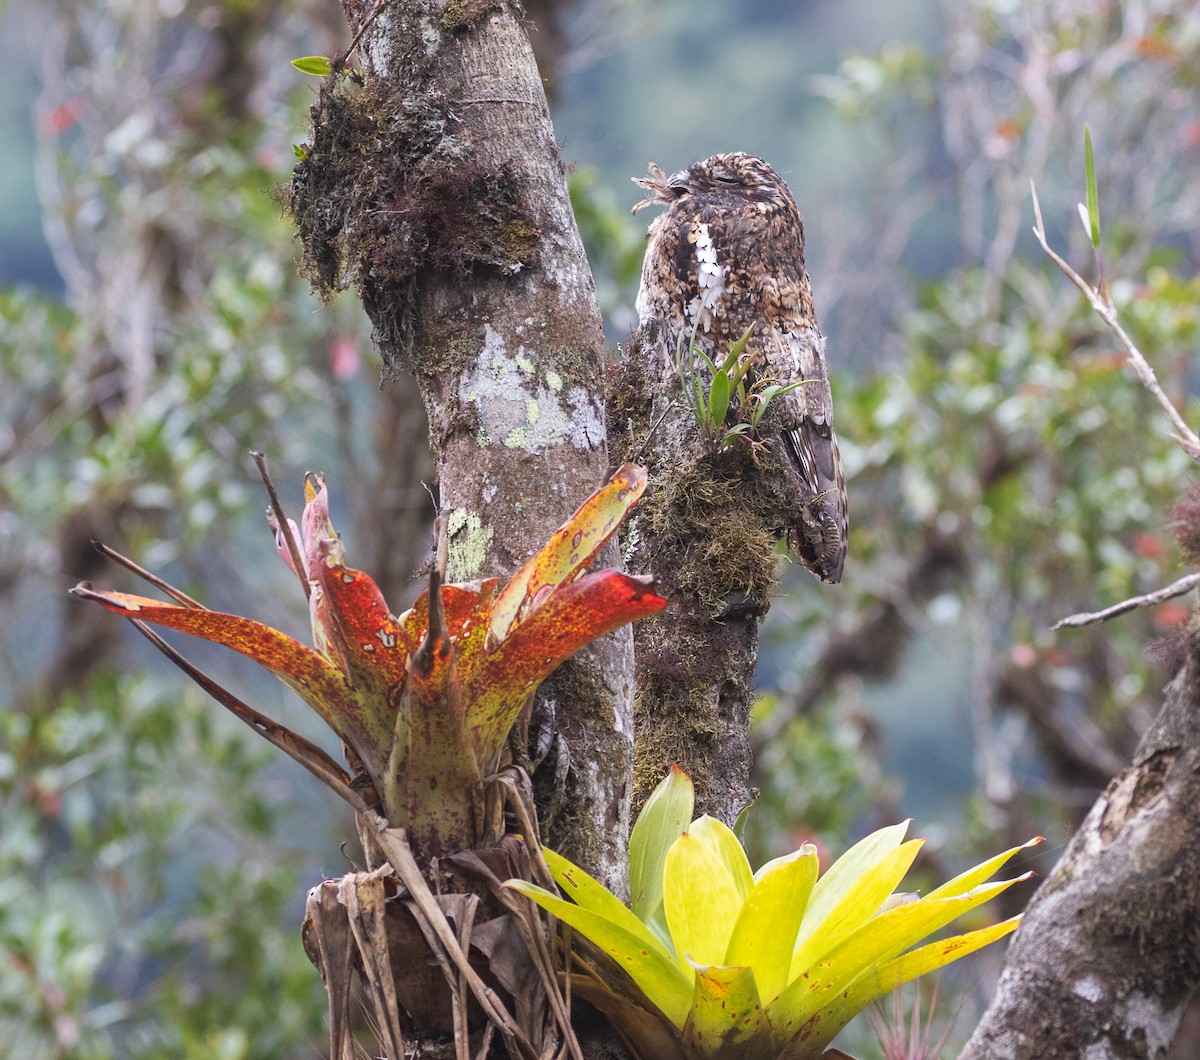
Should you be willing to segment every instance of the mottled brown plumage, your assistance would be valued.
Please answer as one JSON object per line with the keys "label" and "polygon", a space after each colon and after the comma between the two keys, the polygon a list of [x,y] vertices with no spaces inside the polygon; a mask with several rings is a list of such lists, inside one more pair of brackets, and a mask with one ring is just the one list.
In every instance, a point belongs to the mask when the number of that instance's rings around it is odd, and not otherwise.
{"label": "mottled brown plumage", "polygon": [[637,305],[644,347],[661,351],[664,380],[671,386],[676,378],[676,349],[696,331],[696,340],[709,355],[723,355],[754,324],[747,352],[759,356],[753,372],[760,378],[784,384],[804,379],[806,384],[772,401],[769,420],[795,473],[799,489],[798,512],[788,529],[789,543],[806,567],[826,582],[840,582],[846,551],[848,523],[844,480],[836,438],[823,339],[817,325],[805,260],[802,218],[786,184],[769,164],[745,153],[717,154],[669,177],[652,162],[649,179],[633,178],[650,193],[634,209],[661,204],[667,209],[651,223]]}

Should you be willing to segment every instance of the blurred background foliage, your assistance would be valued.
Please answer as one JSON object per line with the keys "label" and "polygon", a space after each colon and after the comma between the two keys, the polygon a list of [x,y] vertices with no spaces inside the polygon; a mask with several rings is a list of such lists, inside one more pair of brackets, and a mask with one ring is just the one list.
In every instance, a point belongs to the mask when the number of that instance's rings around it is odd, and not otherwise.
{"label": "blurred background foliage", "polygon": [[[756,728],[759,800],[746,826],[756,862],[813,837],[834,853],[868,828],[911,816],[930,841],[923,871],[940,874],[1039,832],[1045,868],[1154,715],[1187,607],[1181,600],[1082,631],[1047,632],[1055,619],[1158,587],[1179,574],[1169,511],[1190,473],[1157,410],[1133,381],[1115,341],[1033,243],[1029,183],[1035,181],[1053,243],[1086,275],[1093,264],[1074,206],[1083,196],[1081,125],[1088,120],[1096,145],[1107,273],[1123,320],[1193,424],[1198,311],[1200,13],[1186,0],[748,2],[701,5],[641,0],[544,1],[526,4],[612,342],[628,333],[645,232],[628,179],[653,159],[670,171],[718,149],[756,151],[785,173],[806,216],[809,264],[829,349],[853,518],[846,583],[831,590],[792,570],[765,627]],[[0,584],[6,615],[0,649],[0,1039],[21,1057],[307,1057],[324,1052],[323,993],[297,942],[305,888],[345,869],[350,823],[291,763],[279,761],[107,616],[70,605],[64,590],[79,579],[130,587],[90,544],[102,539],[206,601],[305,635],[305,609],[266,532],[247,448],[266,451],[285,499],[298,511],[303,469],[327,471],[354,561],[379,579],[397,610],[427,545],[429,463],[419,400],[403,384],[379,391],[367,325],[352,299],[322,307],[294,275],[292,234],[272,196],[304,135],[314,87],[287,64],[292,56],[334,52],[346,36],[337,5],[312,0],[124,3],[62,0],[36,11],[8,6],[0,26],[13,65],[0,113],[9,146],[0,195]],[[217,651],[188,644],[190,655],[255,705],[316,740],[325,738],[296,701]],[[995,957],[944,980],[940,1010],[964,1038],[995,970]],[[881,1048],[860,1031],[845,1047],[875,1057]]]}

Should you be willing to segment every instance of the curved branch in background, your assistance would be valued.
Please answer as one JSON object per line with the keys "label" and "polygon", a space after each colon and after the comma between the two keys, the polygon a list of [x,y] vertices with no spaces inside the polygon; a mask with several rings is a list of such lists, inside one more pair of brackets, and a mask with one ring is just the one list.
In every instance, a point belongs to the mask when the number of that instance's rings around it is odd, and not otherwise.
{"label": "curved branch in background", "polygon": [[958,528],[945,532],[933,522],[924,527],[919,549],[912,556],[896,590],[884,596],[858,616],[855,625],[829,634],[823,644],[818,662],[809,668],[811,676],[782,700],[771,721],[762,726],[755,739],[762,744],[776,737],[791,718],[809,714],[834,690],[842,677],[853,676],[881,682],[894,675],[913,632],[905,612],[956,586],[968,575],[970,560],[964,534]]}

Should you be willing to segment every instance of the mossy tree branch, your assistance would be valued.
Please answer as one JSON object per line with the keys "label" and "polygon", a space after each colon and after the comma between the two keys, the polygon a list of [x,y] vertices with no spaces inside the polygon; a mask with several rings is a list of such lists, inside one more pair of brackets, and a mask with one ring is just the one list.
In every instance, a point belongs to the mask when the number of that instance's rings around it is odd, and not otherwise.
{"label": "mossy tree branch", "polygon": [[650,488],[624,530],[628,567],[633,572],[654,571],[669,605],[663,612],[639,623],[634,630],[636,648],[634,805],[637,810],[673,761],[690,774],[695,785],[697,813],[709,813],[732,826],[740,812],[753,801],[749,723],[759,627],[777,583],[778,542],[791,502],[786,464],[769,444],[738,443],[721,450],[699,430],[695,415],[678,392],[664,389],[660,376],[646,367],[659,359],[643,353],[644,334],[634,334],[625,358],[609,375],[609,422],[614,454],[643,463],[650,471]]}

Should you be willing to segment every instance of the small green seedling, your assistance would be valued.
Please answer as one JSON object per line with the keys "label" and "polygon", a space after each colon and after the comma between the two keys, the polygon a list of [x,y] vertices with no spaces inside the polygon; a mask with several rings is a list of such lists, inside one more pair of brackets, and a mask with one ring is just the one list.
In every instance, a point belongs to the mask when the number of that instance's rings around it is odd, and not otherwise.
{"label": "small green seedling", "polygon": [[332,60],[324,56],[306,56],[291,60],[291,65],[299,71],[312,76],[327,77],[333,72],[333,65]]}

